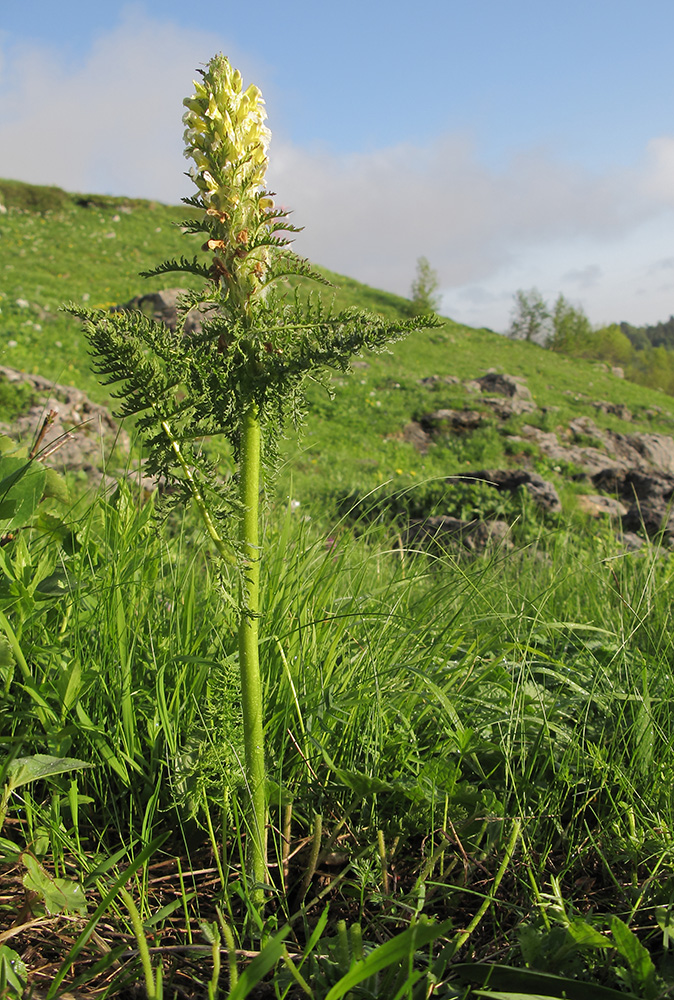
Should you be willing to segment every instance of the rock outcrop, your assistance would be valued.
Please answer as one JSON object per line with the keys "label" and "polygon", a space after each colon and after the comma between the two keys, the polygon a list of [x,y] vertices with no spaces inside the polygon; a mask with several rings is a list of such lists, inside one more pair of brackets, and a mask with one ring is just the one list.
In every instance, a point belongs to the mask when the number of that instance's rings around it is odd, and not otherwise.
{"label": "rock outcrop", "polygon": [[47,427],[40,443],[39,457],[48,465],[65,471],[82,470],[88,473],[101,472],[115,447],[122,453],[128,453],[130,443],[128,435],[112,417],[107,409],[91,401],[84,392],[74,387],[56,384],[39,376],[25,373],[0,365],[0,379],[16,384],[29,384],[34,389],[36,402],[10,425],[0,425],[0,431],[18,442],[30,446],[45,422],[46,415],[52,412],[53,418]]}
{"label": "rock outcrop", "polygon": [[471,553],[480,553],[491,547],[504,546],[509,548],[512,544],[509,539],[510,528],[506,521],[492,520],[487,521],[475,520],[468,521],[449,516],[441,515],[429,517],[425,519],[411,522],[402,539],[404,548],[420,548],[427,549],[437,547],[444,548],[451,547]]}
{"label": "rock outcrop", "polygon": [[[516,469],[482,470],[470,473],[470,478],[478,482],[483,482],[494,487],[500,491],[513,492],[523,486],[531,496],[533,500],[542,510],[553,513],[561,512],[562,506],[558,495],[553,485],[538,474],[521,468]],[[452,482],[452,477],[448,477],[448,482]],[[461,477],[464,482],[466,477]]]}
{"label": "rock outcrop", "polygon": [[[128,302],[116,307],[116,310],[137,310],[158,322],[162,322],[174,332],[178,322],[178,298],[187,292],[183,288],[171,288],[156,292],[143,294],[135,297]],[[204,315],[199,309],[190,309],[185,319],[185,331],[191,333],[200,331]]]}

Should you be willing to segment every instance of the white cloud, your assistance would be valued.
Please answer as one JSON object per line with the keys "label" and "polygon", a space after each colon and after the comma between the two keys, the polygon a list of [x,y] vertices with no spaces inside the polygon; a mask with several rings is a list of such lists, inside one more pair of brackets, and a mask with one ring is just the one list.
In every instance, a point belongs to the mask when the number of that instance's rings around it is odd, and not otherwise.
{"label": "white cloud", "polygon": [[57,184],[71,190],[125,194],[174,202],[189,191],[189,183],[182,176],[187,164],[182,158],[182,99],[189,93],[196,68],[222,46],[222,40],[204,31],[190,30],[147,17],[134,7],[127,7],[117,28],[99,37],[82,61],[72,66],[53,51],[33,46],[8,48],[6,38],[0,96],[0,175],[37,183]]}
{"label": "white cloud", "polygon": [[591,264],[579,269],[572,269],[566,272],[562,276],[562,281],[577,285],[581,288],[586,289],[590,288],[596,285],[603,276],[602,268],[596,264]]}
{"label": "white cloud", "polygon": [[652,139],[648,144],[646,164],[642,180],[643,189],[647,195],[659,202],[663,202],[674,206],[674,136],[667,135]]}
{"label": "white cloud", "polygon": [[[270,179],[280,202],[294,210],[293,222],[307,227],[296,241],[297,250],[326,266],[376,286],[408,294],[418,256],[425,255],[439,274],[446,309],[458,318],[499,328],[507,325],[512,291],[537,285],[548,295],[583,292],[588,313],[603,318],[657,319],[643,311],[649,294],[650,310],[666,308],[668,290],[648,272],[671,253],[669,212],[674,204],[674,136],[653,138],[638,169],[594,173],[580,166],[560,161],[547,149],[523,151],[500,171],[483,165],[470,135],[447,135],[424,147],[404,144],[360,154],[342,155],[316,148],[305,150],[278,133],[272,141]],[[182,99],[190,90],[196,67],[220,49],[242,68],[245,78],[265,85],[267,70],[214,34],[158,21],[128,7],[117,29],[101,36],[81,61],[71,65],[55,52],[34,48],[8,48],[7,37],[0,35],[0,175],[40,183],[55,183],[71,190],[125,194],[175,202],[191,191],[182,154]],[[646,292],[637,304],[637,288]]]}

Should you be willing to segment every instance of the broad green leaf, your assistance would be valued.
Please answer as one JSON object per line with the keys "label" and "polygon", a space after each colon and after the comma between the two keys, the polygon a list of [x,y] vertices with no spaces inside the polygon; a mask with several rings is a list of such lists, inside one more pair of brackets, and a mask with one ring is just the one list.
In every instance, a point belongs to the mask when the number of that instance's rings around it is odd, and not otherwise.
{"label": "broad green leaf", "polygon": [[46,476],[46,469],[40,462],[28,461],[14,457],[0,456],[0,529],[4,532],[23,526],[29,522],[43,495]]}
{"label": "broad green leaf", "polygon": [[18,449],[16,442],[6,435],[0,435],[0,455],[16,454]]}
{"label": "broad green leaf", "polygon": [[7,768],[8,782],[12,790],[33,781],[79,769],[92,767],[92,764],[73,758],[60,758],[42,754],[36,754],[28,757],[17,758],[10,763]]}
{"label": "broad green leaf", "polygon": [[570,921],[566,928],[567,932],[573,939],[576,944],[582,947],[601,949],[610,947],[611,942],[595,928],[586,921],[581,919],[575,919]]}
{"label": "broad green leaf", "polygon": [[59,989],[63,980],[94,931],[101,916],[110,905],[118,894],[120,887],[124,885],[135,871],[143,865],[161,846],[170,834],[166,833],[155,838],[144,848],[127,869],[118,875],[109,891],[101,901],[60,966],[45,996],[45,1000],[55,1000],[59,993]]}
{"label": "broad green leaf", "polygon": [[655,967],[649,953],[636,936],[620,918],[614,916],[611,921],[611,930],[616,948],[627,962],[633,976],[645,990],[645,995],[649,997],[654,995],[655,979]]}
{"label": "broad green leaf", "polygon": [[384,792],[390,792],[394,789],[390,782],[384,781],[376,777],[359,772],[335,768],[335,774],[344,785],[352,790],[359,796],[365,798],[373,794]]}
{"label": "broad green leaf", "polygon": [[43,496],[54,499],[63,504],[67,504],[70,498],[68,488],[64,479],[52,468],[46,466],[45,471],[46,475]]}
{"label": "broad green leaf", "polygon": [[5,636],[0,635],[0,668],[5,667],[10,667],[14,665],[15,660],[11,645]]}
{"label": "broad green leaf", "polygon": [[67,911],[77,913],[82,916],[86,915],[87,907],[85,896],[81,885],[73,880],[53,877],[46,870],[35,858],[28,854],[24,853],[22,859],[28,873],[23,877],[23,883],[26,888],[38,894],[44,902],[47,912],[51,915],[57,914]]}
{"label": "broad green leaf", "polygon": [[3,977],[7,987],[11,987],[15,993],[8,992],[6,995],[8,1000],[15,995],[18,998],[23,996],[26,985],[27,970],[25,964],[17,953],[4,944],[0,946],[0,977]]}

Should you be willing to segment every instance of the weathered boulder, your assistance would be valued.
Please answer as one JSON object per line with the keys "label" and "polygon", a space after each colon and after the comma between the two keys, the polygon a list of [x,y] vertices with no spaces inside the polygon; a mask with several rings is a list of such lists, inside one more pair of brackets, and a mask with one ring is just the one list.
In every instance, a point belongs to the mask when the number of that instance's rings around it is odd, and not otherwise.
{"label": "weathered boulder", "polygon": [[534,411],[536,406],[531,393],[524,383],[522,378],[492,371],[475,380],[480,387],[482,393],[493,393],[503,399],[486,399],[485,402],[493,408],[502,419],[506,419],[511,415]]}
{"label": "weathered boulder", "polygon": [[432,442],[432,436],[425,431],[420,423],[416,421],[410,421],[403,429],[402,434],[403,440],[413,445],[420,454],[426,454]]}
{"label": "weathered boulder", "polygon": [[607,516],[613,518],[622,518],[627,512],[627,507],[615,498],[602,495],[579,495],[577,498],[577,505],[580,510],[594,517]]}
{"label": "weathered boulder", "polygon": [[[180,288],[171,288],[156,292],[152,292],[137,296],[120,306],[115,307],[119,310],[139,310],[145,315],[158,322],[162,322],[173,331],[177,328],[178,320],[178,302],[179,296],[185,294],[187,290]],[[184,330],[188,333],[196,333],[200,331],[204,315],[199,309],[192,309],[186,314]]]}
{"label": "weathered boulder", "polygon": [[650,537],[658,536],[662,531],[663,540],[670,545],[674,544],[674,515],[671,504],[661,498],[654,497],[648,500],[633,503],[622,519],[623,530],[629,532],[643,532]]}
{"label": "weathered boulder", "polygon": [[30,446],[45,422],[45,418],[50,412],[54,414],[40,442],[39,456],[46,464],[62,470],[82,470],[93,475],[103,468],[115,448],[127,454],[130,444],[128,435],[112,417],[106,408],[92,402],[85,393],[75,387],[56,384],[45,378],[0,366],[0,379],[16,384],[27,383],[33,387],[37,402],[10,425],[0,425],[0,431],[18,442]]}
{"label": "weathered boulder", "polygon": [[607,469],[595,473],[591,478],[592,482],[595,487],[605,492],[619,496],[622,500],[628,503],[646,501],[656,499],[670,500],[674,494],[674,476],[665,473],[647,472],[637,469]]}
{"label": "weathered boulder", "polygon": [[634,470],[674,474],[674,440],[669,435],[641,433],[624,434],[608,429],[599,428],[589,417],[579,417],[569,423],[567,443],[561,443],[557,434],[543,431],[530,425],[522,426],[519,436],[536,442],[542,453],[555,461],[572,463],[592,477],[605,470],[612,472]]}
{"label": "weathered boulder", "polygon": [[614,415],[627,422],[633,420],[633,414],[625,404],[616,403],[612,403],[608,401],[600,400],[591,404],[598,410],[604,413]]}
{"label": "weathered boulder", "polygon": [[[562,508],[559,497],[553,485],[536,473],[523,469],[502,469],[500,470],[483,470],[470,473],[470,478],[475,480],[484,482],[500,491],[504,490],[512,492],[523,486],[530,494],[535,503],[544,510],[555,513],[560,512]],[[450,483],[454,477],[448,477]],[[457,477],[464,481],[466,477]]]}
{"label": "weathered boulder", "polygon": [[419,384],[420,384],[428,388],[434,388],[440,385],[455,385],[460,383],[460,379],[456,376],[450,375],[441,376],[437,374],[433,374],[433,375],[425,377],[419,380]]}
{"label": "weathered boulder", "polygon": [[644,532],[650,537],[657,535],[662,531],[665,539],[671,544],[674,539],[674,514],[672,510],[674,499],[674,475],[666,473],[646,472],[638,469],[605,470],[592,477],[593,484],[608,493],[616,494],[628,507],[622,518],[622,526],[625,532]]}
{"label": "weathered boulder", "polygon": [[498,520],[483,521],[477,520],[467,521],[445,515],[427,517],[423,520],[411,522],[403,538],[404,548],[425,548],[434,547],[457,546],[468,552],[479,553],[490,547],[502,546],[511,547],[509,536],[510,528],[506,521]]}
{"label": "weathered boulder", "polygon": [[479,411],[446,409],[441,409],[422,415],[419,419],[419,424],[428,435],[451,431],[456,432],[468,432],[476,430],[482,423],[485,415]]}

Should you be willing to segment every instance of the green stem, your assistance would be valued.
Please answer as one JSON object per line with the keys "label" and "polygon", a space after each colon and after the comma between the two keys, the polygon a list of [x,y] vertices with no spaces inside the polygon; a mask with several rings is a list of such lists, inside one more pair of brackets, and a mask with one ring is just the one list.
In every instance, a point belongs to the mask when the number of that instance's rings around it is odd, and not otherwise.
{"label": "green stem", "polygon": [[262,690],[259,666],[259,585],[260,563],[259,532],[259,510],[261,435],[258,409],[256,403],[249,403],[243,415],[240,461],[240,495],[243,508],[240,529],[240,538],[243,560],[241,584],[241,606],[239,624],[239,655],[242,695],[242,705],[246,769],[251,805],[250,839],[251,843],[250,870],[254,882],[253,899],[258,908],[263,905],[266,874],[266,802]]}
{"label": "green stem", "polygon": [[520,819],[516,819],[513,824],[503,859],[495,877],[490,891],[477,912],[465,930],[458,933],[451,944],[443,954],[447,961],[463,946],[478,926],[494,899],[504,875],[509,865],[516,847],[521,831],[522,823]]}
{"label": "green stem", "polygon": [[130,916],[137,943],[145,980],[146,991],[149,1000],[158,1000],[158,994],[157,985],[152,967],[149,949],[145,935],[142,921],[138,910],[130,894],[124,887],[120,887],[119,892]]}

